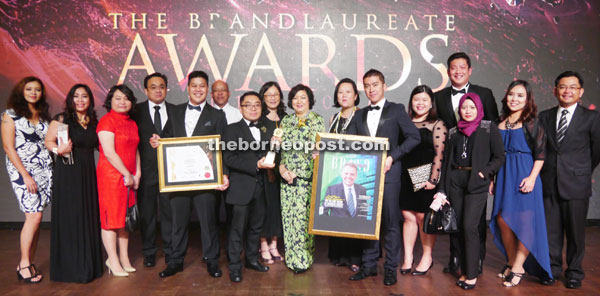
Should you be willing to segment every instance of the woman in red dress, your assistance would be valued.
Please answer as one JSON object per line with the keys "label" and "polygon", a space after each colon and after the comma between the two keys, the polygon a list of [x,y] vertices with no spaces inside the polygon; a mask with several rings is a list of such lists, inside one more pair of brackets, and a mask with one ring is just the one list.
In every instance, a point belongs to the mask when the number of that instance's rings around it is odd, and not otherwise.
{"label": "woman in red dress", "polygon": [[[137,271],[131,264],[128,255],[128,233],[125,229],[125,220],[127,208],[135,203],[135,191],[138,187],[141,175],[140,164],[140,157],[137,148],[139,140],[137,125],[130,117],[136,102],[133,92],[126,85],[116,85],[111,88],[103,106],[109,111],[99,122],[97,128],[98,137],[100,142],[100,156],[97,167],[98,190],[102,240],[108,256],[106,264],[110,272],[115,276],[128,276],[129,272]],[[128,193],[132,195],[127,205]],[[118,256],[117,253],[117,239],[118,241]]]}

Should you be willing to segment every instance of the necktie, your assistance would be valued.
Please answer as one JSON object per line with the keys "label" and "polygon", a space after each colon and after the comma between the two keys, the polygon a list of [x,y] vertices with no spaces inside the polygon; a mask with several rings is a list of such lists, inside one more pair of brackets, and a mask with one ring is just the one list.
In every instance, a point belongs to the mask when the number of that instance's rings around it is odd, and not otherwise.
{"label": "necktie", "polygon": [[369,106],[366,108],[370,109],[368,111],[376,110],[380,110],[381,109],[380,106]]}
{"label": "necktie", "polygon": [[354,217],[356,213],[355,212],[355,206],[353,197],[352,190],[350,187],[348,190],[348,202],[347,200],[348,205],[348,209],[352,217]]}
{"label": "necktie", "polygon": [[160,133],[162,130],[162,125],[160,113],[159,111],[161,107],[157,105],[155,106],[154,107],[155,110],[154,115],[154,126],[157,132]]}
{"label": "necktie", "polygon": [[466,93],[466,89],[464,88],[460,90],[455,90],[453,87],[451,90],[452,97],[453,96],[460,93],[464,94]]}
{"label": "necktie", "polygon": [[258,129],[258,124],[255,122],[250,122],[249,125],[249,127],[257,127]]}
{"label": "necktie", "polygon": [[564,138],[566,134],[567,126],[567,120],[566,116],[569,112],[568,110],[564,109],[562,112],[559,122],[558,128],[557,131],[557,140],[558,144],[562,144],[561,143]]}
{"label": "necktie", "polygon": [[188,110],[195,110],[199,112],[201,111],[201,107],[199,106],[194,106],[190,104],[187,105]]}

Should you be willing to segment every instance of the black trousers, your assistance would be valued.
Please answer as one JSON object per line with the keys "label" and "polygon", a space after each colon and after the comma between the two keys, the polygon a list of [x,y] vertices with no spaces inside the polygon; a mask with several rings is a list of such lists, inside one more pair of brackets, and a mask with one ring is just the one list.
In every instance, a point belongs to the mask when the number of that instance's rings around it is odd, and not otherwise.
{"label": "black trousers", "polygon": [[565,234],[567,239],[566,258],[567,268],[565,272],[566,279],[584,279],[584,272],[582,266],[585,250],[585,226],[589,204],[589,199],[567,200],[561,198],[556,184],[553,195],[544,196],[544,204],[547,228],[551,267],[552,273],[555,278],[561,274],[562,270],[562,253]]}
{"label": "black trousers", "polygon": [[177,192],[170,195],[170,202],[172,213],[172,234],[171,247],[172,251],[171,258],[172,263],[178,265],[183,263],[188,244],[188,225],[190,221],[192,206],[194,207],[198,215],[201,231],[201,240],[203,257],[207,257],[207,264],[218,264],[219,252],[220,251],[217,218],[216,212],[217,200],[216,192],[211,190],[206,191]]}
{"label": "black trousers", "polygon": [[449,200],[457,215],[457,221],[460,232],[449,235],[454,248],[453,252],[458,257],[462,274],[466,275],[467,279],[472,279],[478,277],[478,263],[480,259],[481,240],[480,235],[481,215],[484,213],[488,195],[487,192],[472,193],[467,190],[470,175],[472,171],[458,170],[452,170],[450,177],[450,185],[448,191]]}
{"label": "black trousers", "polygon": [[[487,226],[486,214],[487,204],[487,195],[486,198],[486,202],[484,206],[484,210],[480,218],[479,225],[480,251],[480,259],[482,263],[485,258],[486,250]],[[458,247],[454,245],[453,241],[451,239],[449,248],[450,250],[450,258],[458,257],[456,250]]]}
{"label": "black trousers", "polygon": [[[138,191],[138,199],[137,201],[140,213],[141,230],[143,249],[142,254],[145,256],[155,256],[157,251],[156,241],[157,227],[157,222],[160,221],[160,232],[163,243],[163,250],[165,254],[165,261],[168,265],[171,255],[171,243],[172,221],[170,201],[167,195],[159,193],[158,180],[147,180],[142,179]],[[157,218],[157,209],[159,217]]]}
{"label": "black trousers", "polygon": [[[400,226],[401,218],[401,212],[399,204],[400,186],[400,182],[389,183],[385,182],[382,209],[381,232],[385,254],[384,268],[389,269],[396,270],[400,257],[402,245],[402,235]],[[366,240],[364,246],[362,258],[364,268],[368,270],[376,270],[378,260],[380,253],[380,241],[374,240]]]}
{"label": "black trousers", "polygon": [[230,205],[232,210],[231,223],[229,227],[228,242],[228,247],[227,251],[229,260],[229,267],[230,271],[240,271],[242,267],[241,259],[242,247],[245,238],[245,254],[246,262],[257,263],[259,256],[259,240],[263,227],[266,206],[265,201],[263,186],[262,182],[257,182],[252,198],[249,204],[245,205]]}

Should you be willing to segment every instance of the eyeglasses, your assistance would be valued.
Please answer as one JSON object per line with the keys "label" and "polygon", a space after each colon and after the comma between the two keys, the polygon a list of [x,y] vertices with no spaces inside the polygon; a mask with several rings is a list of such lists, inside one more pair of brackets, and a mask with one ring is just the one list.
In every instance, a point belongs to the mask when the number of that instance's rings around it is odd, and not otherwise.
{"label": "eyeglasses", "polygon": [[563,85],[559,85],[558,88],[560,91],[564,91],[568,89],[569,91],[573,92],[577,91],[582,87],[580,87],[573,85],[569,86]]}
{"label": "eyeglasses", "polygon": [[261,108],[261,104],[244,104],[240,106],[242,106],[242,107],[250,109],[257,109]]}
{"label": "eyeglasses", "polygon": [[271,98],[279,97],[281,95],[277,93],[274,94],[266,94],[263,96]]}

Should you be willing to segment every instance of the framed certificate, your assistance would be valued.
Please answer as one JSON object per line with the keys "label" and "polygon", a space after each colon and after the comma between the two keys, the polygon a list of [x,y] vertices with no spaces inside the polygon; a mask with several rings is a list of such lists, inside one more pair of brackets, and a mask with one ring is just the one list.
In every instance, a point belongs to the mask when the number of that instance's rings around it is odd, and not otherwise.
{"label": "framed certificate", "polygon": [[169,192],[213,189],[222,184],[223,180],[222,161],[222,156],[219,144],[220,140],[220,135],[209,135],[207,136],[168,138],[160,139],[159,146],[157,150],[159,177],[159,188],[160,192]]}
{"label": "framed certificate", "polygon": [[326,149],[319,149],[319,156],[315,159],[310,210],[309,233],[319,235],[355,238],[374,240],[379,240],[383,193],[385,178],[384,168],[387,155],[388,139],[384,138],[325,133],[318,133],[316,142],[323,147],[334,147]]}

